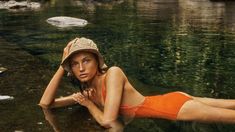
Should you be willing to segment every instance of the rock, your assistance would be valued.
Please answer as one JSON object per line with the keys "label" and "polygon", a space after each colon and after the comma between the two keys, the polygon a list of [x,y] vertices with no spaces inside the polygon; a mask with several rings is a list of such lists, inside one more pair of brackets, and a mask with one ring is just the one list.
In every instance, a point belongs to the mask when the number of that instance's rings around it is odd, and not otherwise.
{"label": "rock", "polygon": [[13,10],[22,9],[39,9],[41,6],[41,4],[37,2],[30,2],[24,1],[18,2],[14,0],[9,0],[11,1],[0,1],[0,9],[7,9],[11,10],[15,9]]}
{"label": "rock", "polygon": [[29,2],[28,4],[28,8],[33,9],[39,9],[41,6],[41,4],[37,2]]}
{"label": "rock", "polygon": [[88,22],[86,20],[72,17],[60,16],[56,17],[53,17],[46,20],[47,22],[48,23],[54,26],[62,28],[69,27],[77,26],[78,27],[82,27],[86,26]]}
{"label": "rock", "polygon": [[0,67],[0,68],[0,74],[8,70],[6,69],[8,68]]}
{"label": "rock", "polygon": [[0,101],[3,100],[11,100],[15,98],[12,96],[4,95],[0,95]]}

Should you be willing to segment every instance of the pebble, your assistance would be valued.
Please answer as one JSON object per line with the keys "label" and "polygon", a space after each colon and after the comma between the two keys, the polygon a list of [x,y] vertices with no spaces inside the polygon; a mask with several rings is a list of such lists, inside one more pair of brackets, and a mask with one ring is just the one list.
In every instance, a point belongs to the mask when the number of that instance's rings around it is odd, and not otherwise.
{"label": "pebble", "polygon": [[11,100],[15,98],[12,96],[4,95],[0,95],[0,100]]}
{"label": "pebble", "polygon": [[38,125],[42,125],[44,123],[41,122],[37,122]]}
{"label": "pebble", "polygon": [[0,74],[8,70],[6,69],[8,68],[0,67],[0,68]]}

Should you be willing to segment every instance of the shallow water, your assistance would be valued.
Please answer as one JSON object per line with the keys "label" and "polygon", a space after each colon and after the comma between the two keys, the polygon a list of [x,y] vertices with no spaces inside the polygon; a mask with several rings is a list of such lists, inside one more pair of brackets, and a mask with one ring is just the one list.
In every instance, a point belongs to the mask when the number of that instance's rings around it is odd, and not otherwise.
{"label": "shallow water", "polygon": [[[49,2],[44,2],[41,10],[35,11],[16,11],[0,10],[0,34],[1,56],[5,56],[0,59],[0,66],[6,66],[9,70],[1,76],[0,94],[14,96],[14,100],[0,101],[0,131],[53,131],[52,126],[44,119],[44,115],[42,111],[37,105],[44,88],[60,62],[61,55],[63,48],[67,42],[77,36],[84,36],[92,39],[97,43],[109,66],[116,65],[122,67],[136,88],[145,95],[149,95],[179,90],[197,96],[203,96],[221,98],[235,98],[234,88],[235,84],[235,14],[233,13],[235,9],[235,2],[212,2],[208,0],[155,0],[119,1],[102,3],[94,2],[52,0]],[[166,132],[170,131],[191,132],[229,132],[235,129],[233,125],[221,124],[207,124],[192,122],[174,122],[156,119],[136,119],[124,128],[127,131],[161,131]],[[58,126],[65,131],[104,131],[87,113],[78,106],[73,106],[52,111],[55,115]],[[46,23],[47,18],[61,15],[81,18],[86,19],[89,23],[86,27],[80,28],[75,28],[59,29]],[[67,79],[62,89],[59,91],[60,95],[70,94],[77,89],[69,85]],[[10,51],[11,55],[6,55]],[[18,52],[23,54],[18,55]]]}

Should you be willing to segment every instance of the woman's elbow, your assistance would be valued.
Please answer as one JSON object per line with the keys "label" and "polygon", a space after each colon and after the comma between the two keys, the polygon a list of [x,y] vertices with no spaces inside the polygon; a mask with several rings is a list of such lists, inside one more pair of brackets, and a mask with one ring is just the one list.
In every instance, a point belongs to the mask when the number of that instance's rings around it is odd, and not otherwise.
{"label": "woman's elbow", "polygon": [[105,128],[111,128],[112,126],[112,122],[113,124],[114,120],[110,120],[104,119],[103,121],[102,119],[101,126],[103,126]]}
{"label": "woman's elbow", "polygon": [[49,108],[54,108],[55,100],[54,100],[51,102],[46,101],[44,100],[40,100],[39,104],[38,104],[40,107],[48,109]]}
{"label": "woman's elbow", "polygon": [[46,109],[50,108],[50,104],[41,103],[41,102],[38,104],[41,108]]}
{"label": "woman's elbow", "polygon": [[54,103],[54,100],[53,102],[49,102],[42,100],[41,100],[38,105],[41,107],[46,109],[51,108]]}
{"label": "woman's elbow", "polygon": [[103,127],[106,128],[110,128],[111,127],[109,123],[110,122],[103,121],[99,124]]}

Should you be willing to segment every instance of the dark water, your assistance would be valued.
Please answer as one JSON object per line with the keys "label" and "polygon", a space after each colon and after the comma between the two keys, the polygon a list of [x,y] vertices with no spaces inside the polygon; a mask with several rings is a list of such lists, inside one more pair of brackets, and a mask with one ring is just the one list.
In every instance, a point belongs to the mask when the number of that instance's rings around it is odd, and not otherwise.
{"label": "dark water", "polygon": [[[17,79],[18,86],[14,86],[10,89],[1,83],[0,94],[14,95],[15,100],[0,102],[0,131],[53,131],[52,126],[44,119],[44,115],[41,109],[37,105],[44,88],[60,62],[61,55],[63,48],[67,42],[75,37],[80,36],[91,38],[97,43],[109,66],[116,65],[122,67],[135,87],[142,93],[146,95],[180,90],[196,96],[203,96],[221,98],[234,98],[235,74],[235,2],[213,2],[206,0],[135,0],[105,2],[101,3],[88,1],[62,0],[52,0],[44,3],[42,9],[38,11],[16,11],[0,10],[0,45],[6,44],[5,42],[17,45],[19,50],[26,51],[39,61],[26,61],[34,68],[24,69],[22,73],[15,69],[15,73],[19,73],[23,77]],[[235,130],[234,125],[222,124],[207,124],[192,122],[177,122],[155,119],[136,119],[124,128],[127,131],[152,131],[167,132],[171,131],[182,132],[231,132]],[[53,111],[54,117],[58,127],[64,131],[104,131],[87,113],[86,110],[82,109],[77,105],[72,107],[59,109]],[[60,15],[82,18],[88,20],[89,24],[83,28],[77,28],[59,29],[50,25],[45,22],[47,18]],[[58,96],[69,94],[76,90],[66,82],[69,82],[65,79],[65,83]],[[31,77],[37,82],[37,86],[27,82],[22,78],[26,76]],[[0,64],[2,65],[10,61],[2,58]],[[27,58],[22,58],[23,60],[30,60]],[[13,65],[24,65],[23,61],[22,64],[17,64]],[[37,73],[41,77],[36,77]],[[13,75],[10,79],[15,79]],[[22,90],[17,88],[22,86]],[[8,76],[4,75],[1,79]]]}

